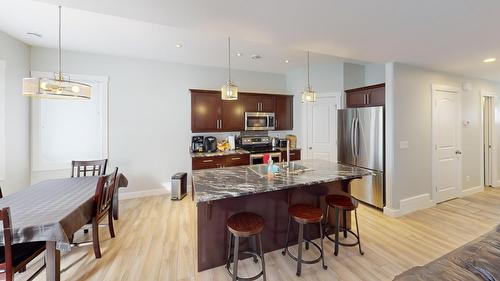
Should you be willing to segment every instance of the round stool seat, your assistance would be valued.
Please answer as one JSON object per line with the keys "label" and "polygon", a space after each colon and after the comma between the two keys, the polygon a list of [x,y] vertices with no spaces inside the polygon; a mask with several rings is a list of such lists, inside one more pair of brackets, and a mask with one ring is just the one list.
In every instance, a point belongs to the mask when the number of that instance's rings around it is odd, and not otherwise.
{"label": "round stool seat", "polygon": [[351,211],[357,209],[357,208],[359,204],[357,200],[351,196],[347,195],[334,194],[326,196],[325,200],[327,204],[331,207],[336,208],[347,211]]}
{"label": "round stool seat", "polygon": [[288,210],[289,215],[294,218],[294,220],[300,223],[304,224],[313,223],[317,223],[321,221],[323,217],[323,213],[321,209],[308,205],[302,204],[298,204],[296,205],[292,205]]}
{"label": "round stool seat", "polygon": [[232,216],[227,220],[227,227],[230,232],[234,235],[240,237],[247,237],[255,235],[259,233],[263,230],[265,222],[263,218],[256,214],[248,212],[242,212],[244,213],[239,213]]}

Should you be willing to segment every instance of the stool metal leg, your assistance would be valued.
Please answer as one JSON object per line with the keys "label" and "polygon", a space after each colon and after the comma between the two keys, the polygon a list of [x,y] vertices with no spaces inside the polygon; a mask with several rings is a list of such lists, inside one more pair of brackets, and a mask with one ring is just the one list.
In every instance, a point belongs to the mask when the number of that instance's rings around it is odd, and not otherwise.
{"label": "stool metal leg", "polygon": [[283,251],[282,250],[282,255],[285,255],[288,249],[289,240],[289,236],[291,224],[291,217],[289,217],[288,224],[286,239],[285,247]]}
{"label": "stool metal leg", "polygon": [[[251,237],[253,238],[248,238],[251,239],[252,247],[255,252],[258,252],[257,245],[257,237],[255,236]],[[257,257],[253,256],[253,261],[254,263],[258,263],[258,261]]]}
{"label": "stool metal leg", "polygon": [[360,239],[359,229],[358,222],[357,211],[355,208],[354,212],[355,214],[356,226],[357,236],[358,241],[359,251],[361,255],[364,255],[364,252],[362,251]]}
{"label": "stool metal leg", "polygon": [[233,274],[232,279],[233,281],[237,281],[238,277],[238,269],[239,251],[239,237],[237,236],[235,236],[234,245],[233,265]]}
{"label": "stool metal leg", "polygon": [[344,238],[347,238],[347,211],[345,210],[341,211],[343,212],[343,228],[344,228],[343,232]]}
{"label": "stool metal leg", "polygon": [[[323,241],[323,237],[321,234],[320,237],[320,241],[321,251],[322,265],[324,270],[327,270],[328,267],[325,265],[324,258],[324,250]],[[322,222],[319,222],[319,224],[320,234],[324,233],[323,232],[322,226]]]}
{"label": "stool metal leg", "polygon": [[305,240],[306,240],[305,243],[305,249],[308,250],[309,250],[309,243],[306,239],[310,239],[310,236],[309,227],[306,227],[305,230],[305,238],[304,236]]}
{"label": "stool metal leg", "polygon": [[230,265],[231,252],[232,248],[233,237],[232,233],[229,232],[228,250],[227,256],[226,267],[227,268],[229,269]]}
{"label": "stool metal leg", "polygon": [[265,261],[263,248],[262,245],[262,238],[260,232],[257,236],[258,241],[259,245],[261,258],[262,264],[263,280],[266,281]]}
{"label": "stool metal leg", "polygon": [[299,276],[301,275],[301,271],[302,255],[303,233],[304,235],[304,224],[300,223],[299,224],[299,228],[298,247],[298,255],[297,266],[297,270],[296,275]]}
{"label": "stool metal leg", "polygon": [[340,213],[338,208],[335,208],[335,219],[336,223],[335,232],[335,244],[334,255],[337,256],[338,254],[339,246],[338,241],[339,243],[339,238],[340,220]]}

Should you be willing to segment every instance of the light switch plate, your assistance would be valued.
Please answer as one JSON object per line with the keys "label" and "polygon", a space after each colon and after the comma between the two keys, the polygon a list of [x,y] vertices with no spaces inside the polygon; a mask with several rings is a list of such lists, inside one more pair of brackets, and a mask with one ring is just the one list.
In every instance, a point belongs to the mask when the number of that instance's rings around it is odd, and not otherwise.
{"label": "light switch plate", "polygon": [[400,149],[405,149],[409,148],[409,142],[407,141],[400,141]]}

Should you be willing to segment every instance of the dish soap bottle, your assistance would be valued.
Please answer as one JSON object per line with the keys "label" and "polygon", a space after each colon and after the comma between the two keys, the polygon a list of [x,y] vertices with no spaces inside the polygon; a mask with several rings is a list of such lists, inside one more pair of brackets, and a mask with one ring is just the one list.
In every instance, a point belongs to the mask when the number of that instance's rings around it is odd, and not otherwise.
{"label": "dish soap bottle", "polygon": [[274,176],[273,169],[273,161],[271,157],[268,162],[267,171],[267,173],[268,177],[272,177]]}

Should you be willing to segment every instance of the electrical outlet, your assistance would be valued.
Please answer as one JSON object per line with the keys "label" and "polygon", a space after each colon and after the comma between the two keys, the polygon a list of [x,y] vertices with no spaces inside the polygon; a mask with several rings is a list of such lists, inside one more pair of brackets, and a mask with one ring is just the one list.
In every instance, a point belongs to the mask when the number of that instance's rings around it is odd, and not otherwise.
{"label": "electrical outlet", "polygon": [[470,180],[470,176],[466,176],[466,182],[469,182]]}
{"label": "electrical outlet", "polygon": [[409,147],[409,142],[407,141],[400,141],[400,149],[408,149]]}

